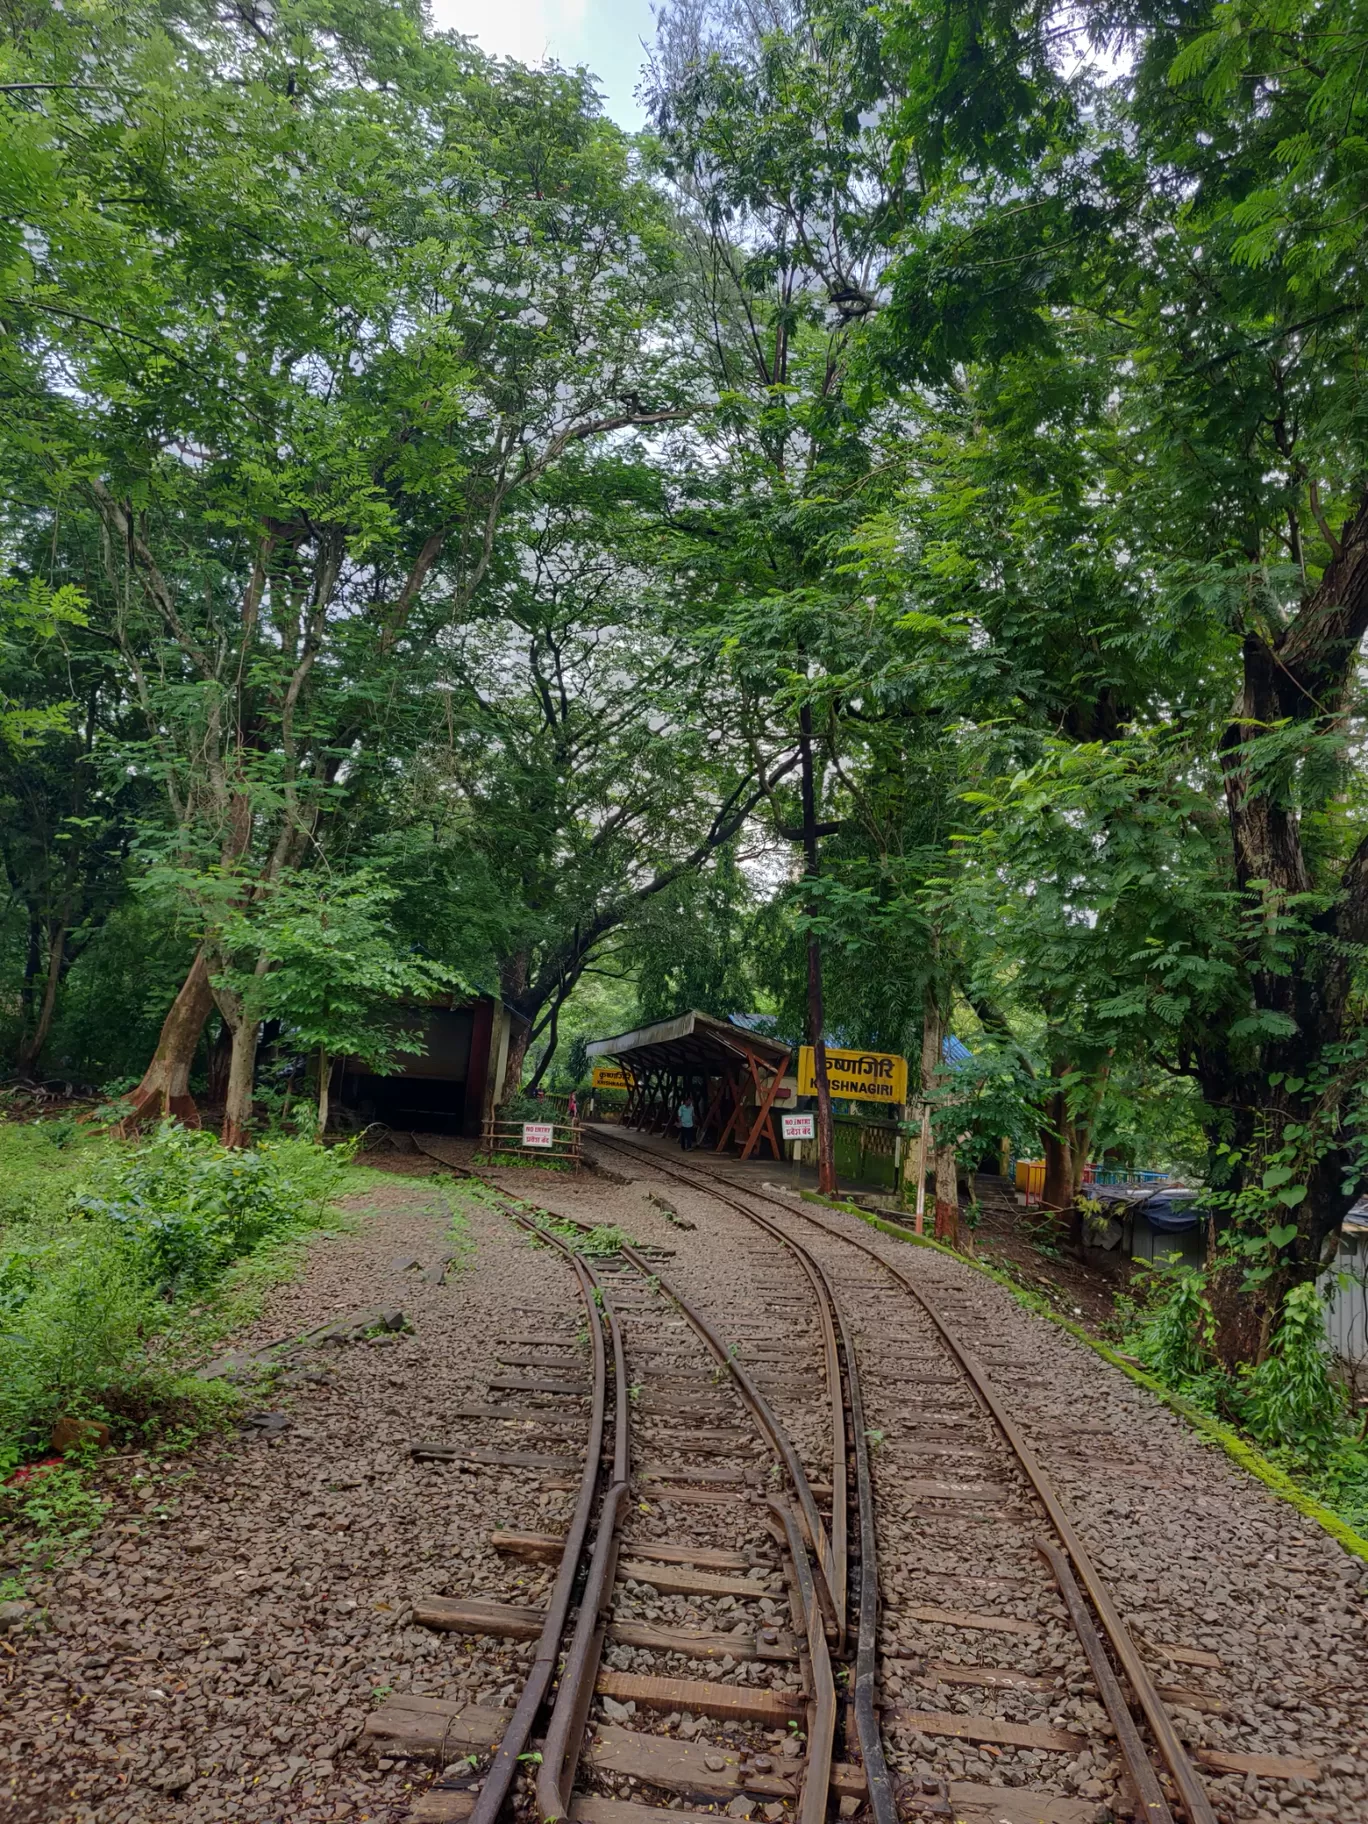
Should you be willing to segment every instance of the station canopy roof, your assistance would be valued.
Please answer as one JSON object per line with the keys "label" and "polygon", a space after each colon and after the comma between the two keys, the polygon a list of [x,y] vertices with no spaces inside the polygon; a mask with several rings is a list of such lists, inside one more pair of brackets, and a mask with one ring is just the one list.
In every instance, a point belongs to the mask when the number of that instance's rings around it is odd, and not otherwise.
{"label": "station canopy roof", "polygon": [[613,1058],[633,1069],[675,1071],[693,1070],[715,1075],[732,1073],[750,1057],[773,1072],[785,1067],[791,1049],[780,1041],[694,1010],[624,1034],[592,1041],[586,1048],[589,1058]]}

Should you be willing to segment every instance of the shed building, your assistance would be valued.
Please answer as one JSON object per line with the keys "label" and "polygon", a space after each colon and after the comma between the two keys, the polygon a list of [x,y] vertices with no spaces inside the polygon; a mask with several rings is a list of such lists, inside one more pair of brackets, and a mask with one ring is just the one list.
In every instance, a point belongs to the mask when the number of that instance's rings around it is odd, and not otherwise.
{"label": "shed building", "polygon": [[421,1054],[401,1054],[393,1070],[377,1074],[354,1057],[342,1060],[333,1093],[335,1103],[349,1110],[359,1126],[379,1121],[391,1128],[478,1137],[491,1114],[504,1073],[513,1023],[523,1018],[492,995],[409,1008],[405,1023],[422,1037],[425,1049]]}
{"label": "shed building", "polygon": [[679,1102],[691,1096],[698,1112],[697,1142],[720,1152],[734,1148],[744,1157],[756,1156],[765,1148],[776,1161],[784,1156],[775,1115],[776,1107],[792,1107],[796,1099],[796,1080],[788,1074],[793,1055],[789,1045],[742,1026],[693,1010],[630,1032],[594,1041],[587,1046],[588,1057],[614,1061],[623,1071],[629,1084],[622,1125],[660,1134],[677,1133]]}

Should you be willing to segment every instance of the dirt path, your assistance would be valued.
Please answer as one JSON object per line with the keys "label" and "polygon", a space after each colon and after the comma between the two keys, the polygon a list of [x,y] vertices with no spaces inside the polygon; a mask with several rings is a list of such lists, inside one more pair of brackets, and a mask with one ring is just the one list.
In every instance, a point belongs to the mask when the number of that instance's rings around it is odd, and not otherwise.
{"label": "dirt path", "polygon": [[283,1430],[239,1432],[178,1460],[121,1462],[110,1474],[114,1505],[83,1563],[30,1586],[45,1615],[39,1627],[8,1635],[0,1659],[0,1820],[5,1824],[166,1824],[246,1824],[402,1817],[409,1779],[402,1767],[384,1770],[353,1746],[379,1691],[484,1693],[482,1665],[406,1621],[414,1594],[445,1586],[501,1594],[507,1573],[485,1546],[509,1477],[458,1477],[410,1460],[407,1443],[448,1429],[448,1414],[495,1370],[493,1338],[516,1323],[517,1308],[572,1309],[570,1277],[551,1255],[520,1244],[505,1219],[476,1210],[469,1225],[470,1252],[440,1286],[422,1274],[452,1248],[450,1209],[437,1187],[397,1177],[392,1188],[365,1197],[355,1233],[319,1240],[300,1279],[274,1288],[243,1343],[251,1347],[380,1304],[403,1308],[413,1333],[303,1353],[259,1402],[286,1419]]}

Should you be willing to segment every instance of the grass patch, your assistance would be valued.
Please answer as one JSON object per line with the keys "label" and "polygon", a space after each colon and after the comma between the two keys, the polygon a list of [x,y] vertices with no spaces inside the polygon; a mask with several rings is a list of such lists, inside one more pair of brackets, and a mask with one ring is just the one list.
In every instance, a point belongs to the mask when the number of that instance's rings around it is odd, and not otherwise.
{"label": "grass patch", "polygon": [[95,1135],[55,1141],[34,1126],[0,1125],[0,1179],[5,1186],[0,1244],[0,1476],[43,1451],[59,1416],[107,1424],[115,1438],[145,1440],[165,1429],[185,1429],[203,1409],[222,1410],[221,1397],[185,1376],[185,1363],[250,1308],[254,1294],[297,1264],[303,1239],[330,1219],[331,1202],[344,1185],[347,1156],[295,1140],[268,1142],[253,1150],[229,1151],[210,1136],[165,1124],[146,1140],[124,1144]]}
{"label": "grass patch", "polygon": [[508,1153],[501,1152],[488,1155],[477,1155],[472,1158],[471,1165],[489,1168],[531,1169],[554,1172],[573,1172],[579,1169],[573,1161],[552,1157],[544,1157],[531,1153]]}

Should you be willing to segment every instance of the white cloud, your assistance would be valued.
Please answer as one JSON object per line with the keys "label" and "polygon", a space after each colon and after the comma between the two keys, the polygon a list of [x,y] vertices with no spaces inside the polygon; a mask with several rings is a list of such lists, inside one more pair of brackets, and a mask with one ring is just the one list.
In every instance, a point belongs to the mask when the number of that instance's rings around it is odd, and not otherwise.
{"label": "white cloud", "polygon": [[587,0],[488,0],[431,0],[431,16],[438,29],[451,29],[474,37],[487,53],[536,64],[550,57],[570,65],[582,58],[581,41],[584,28]]}

